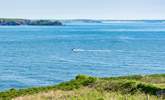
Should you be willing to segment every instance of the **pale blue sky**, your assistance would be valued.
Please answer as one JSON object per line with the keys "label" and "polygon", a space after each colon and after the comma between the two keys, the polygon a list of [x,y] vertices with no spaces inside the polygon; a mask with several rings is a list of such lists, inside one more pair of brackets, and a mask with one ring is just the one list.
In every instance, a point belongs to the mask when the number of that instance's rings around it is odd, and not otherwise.
{"label": "pale blue sky", "polygon": [[43,19],[94,19],[165,19],[165,0],[0,0],[0,17],[16,18],[20,18]]}

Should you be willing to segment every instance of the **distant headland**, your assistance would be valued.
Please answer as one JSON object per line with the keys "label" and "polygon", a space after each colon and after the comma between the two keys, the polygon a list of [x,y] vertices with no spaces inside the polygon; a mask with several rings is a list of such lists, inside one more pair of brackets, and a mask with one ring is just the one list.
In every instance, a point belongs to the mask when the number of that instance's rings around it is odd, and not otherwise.
{"label": "distant headland", "polygon": [[100,24],[107,23],[105,24],[110,23],[135,23],[133,22],[138,23],[136,22],[141,23],[165,23],[165,20],[113,20],[99,19],[101,20],[97,19],[63,19],[59,20],[47,19],[37,19],[39,20],[35,19],[37,20],[31,19],[26,19],[10,18],[0,18],[0,26],[15,26],[24,25],[39,26],[54,26],[69,25],[76,24],[76,25],[81,23],[82,24]]}
{"label": "distant headland", "polygon": [[39,25],[44,26],[59,26],[63,25],[62,22],[55,20],[37,20],[23,19],[19,19],[5,18],[0,18],[0,26],[11,26],[26,25],[34,25],[32,26],[36,25],[35,26]]}

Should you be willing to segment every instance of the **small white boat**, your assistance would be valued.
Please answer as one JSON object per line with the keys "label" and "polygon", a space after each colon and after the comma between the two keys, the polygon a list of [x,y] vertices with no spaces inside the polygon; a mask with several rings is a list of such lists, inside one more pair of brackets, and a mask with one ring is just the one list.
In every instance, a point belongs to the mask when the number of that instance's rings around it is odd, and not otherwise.
{"label": "small white boat", "polygon": [[79,49],[73,48],[72,51],[76,52],[85,51],[83,49]]}

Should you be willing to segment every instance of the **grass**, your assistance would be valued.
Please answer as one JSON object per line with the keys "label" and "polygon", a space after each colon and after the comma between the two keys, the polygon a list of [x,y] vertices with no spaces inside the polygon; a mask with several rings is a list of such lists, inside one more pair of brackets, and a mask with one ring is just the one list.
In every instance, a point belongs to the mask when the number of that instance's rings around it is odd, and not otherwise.
{"label": "grass", "polygon": [[4,92],[0,92],[0,99],[3,100],[12,100],[10,99],[17,100],[67,100],[116,100],[139,100],[140,97],[141,99],[142,100],[146,100],[149,96],[150,100],[157,100],[158,98],[156,94],[158,91],[165,90],[165,74],[156,74],[154,75],[149,75],[143,76],[139,75],[131,76],[118,77],[102,78],[92,77],[84,75],[80,75],[76,76],[76,78],[70,81],[61,83],[57,85],[44,87],[37,87],[25,89],[18,89],[20,90],[12,89]]}
{"label": "grass", "polygon": [[[147,100],[145,99],[149,97],[145,94],[139,93],[133,94],[135,95],[127,94],[122,94],[118,92],[106,92],[108,91],[101,92],[95,89],[87,88],[80,88],[78,89],[66,91],[59,90],[55,91],[51,91],[43,93],[21,97],[19,97],[12,100],[127,100],[125,99],[130,100]],[[150,100],[158,100],[158,97],[154,96],[149,96]]]}

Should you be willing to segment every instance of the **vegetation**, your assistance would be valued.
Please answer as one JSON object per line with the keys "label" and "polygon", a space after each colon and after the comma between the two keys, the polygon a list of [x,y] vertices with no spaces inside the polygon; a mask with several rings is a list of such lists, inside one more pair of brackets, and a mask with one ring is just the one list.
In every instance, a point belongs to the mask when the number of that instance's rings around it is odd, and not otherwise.
{"label": "vegetation", "polygon": [[80,89],[76,89],[68,91],[56,90],[58,91],[51,91],[43,93],[33,94],[35,95],[29,95],[22,97],[18,97],[12,100],[147,100],[148,97],[149,99],[150,100],[158,100],[158,97],[151,95],[149,96],[145,94],[140,93],[132,94],[134,95],[128,94],[123,94],[116,92],[109,92],[105,91],[101,92],[95,89],[87,88],[78,88]]}
{"label": "vegetation", "polygon": [[12,89],[4,92],[0,92],[0,99],[5,100],[10,100],[14,98],[13,100],[64,100],[110,100],[111,97],[112,99],[113,100],[139,100],[140,97],[141,99],[142,100],[146,100],[146,98],[150,98],[150,100],[156,100],[161,97],[157,97],[159,91],[165,91],[165,74],[160,74],[162,75],[149,75],[143,76],[139,75],[131,76],[120,77],[102,78],[92,77],[83,75],[79,75],[73,80],[66,82],[61,83],[57,85],[44,87],[37,87],[25,89],[18,89],[20,90]]}
{"label": "vegetation", "polygon": [[20,19],[9,19],[1,18],[0,21],[0,25],[4,25],[2,26],[7,25],[13,25],[11,26],[20,25],[61,25],[63,24],[59,21],[49,20],[34,20]]}

